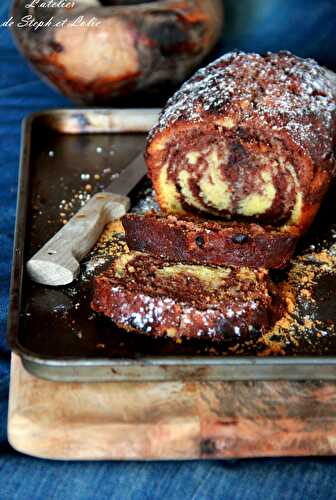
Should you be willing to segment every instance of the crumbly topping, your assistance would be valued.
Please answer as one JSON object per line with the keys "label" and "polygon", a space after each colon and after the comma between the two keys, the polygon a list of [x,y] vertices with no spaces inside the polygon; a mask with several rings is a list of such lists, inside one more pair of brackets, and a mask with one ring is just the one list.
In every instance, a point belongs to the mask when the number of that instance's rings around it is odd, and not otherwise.
{"label": "crumbly topping", "polygon": [[[335,280],[336,252],[336,245],[330,245],[329,240],[324,242],[322,248],[317,249],[312,245],[302,252],[292,260],[291,267],[287,277],[281,280],[280,289],[286,304],[286,309],[283,316],[272,329],[260,336],[251,326],[251,339],[242,338],[237,344],[223,348],[223,346],[201,347],[212,355],[247,355],[276,356],[303,352],[329,354],[329,340],[334,344],[334,340],[336,331],[334,322],[329,318],[322,319],[319,308],[322,299],[316,300],[316,288],[321,280],[330,278]],[[104,259],[106,263],[128,251],[122,235],[123,228],[119,221],[108,226],[90,257],[88,261],[89,270],[84,266],[83,280],[87,274],[91,278],[97,274],[97,269],[90,269],[94,265],[95,259]],[[223,318],[233,319],[245,314],[246,303],[229,304],[223,311]],[[142,313],[134,318],[133,325],[139,325],[139,330],[151,327],[151,311],[147,309],[145,318]],[[259,305],[251,298],[248,304],[249,309],[256,309]],[[210,337],[215,334],[211,324],[211,315],[207,315],[210,320],[208,332]],[[169,336],[180,344],[181,341],[171,331]],[[331,228],[330,239],[336,239],[336,231]],[[187,314],[183,320],[188,325]],[[160,314],[159,307],[154,314]],[[238,329],[235,333],[239,338]]]}
{"label": "crumbly topping", "polygon": [[[316,299],[317,287],[324,280],[332,282],[335,278],[336,256],[336,245],[317,252],[304,254],[293,259],[291,268],[287,279],[284,285],[284,295],[287,305],[285,314],[276,324],[273,329],[260,337],[258,341],[259,346],[264,346],[261,350],[261,355],[280,354],[285,354],[288,349],[294,351],[303,344],[314,346],[318,337],[335,337],[335,323],[330,319],[320,319],[319,306]],[[327,342],[323,350],[328,351]]]}
{"label": "crumbly topping", "polygon": [[327,157],[332,150],[333,132],[336,116],[336,107],[335,103],[336,87],[328,75],[327,71],[311,59],[302,59],[287,52],[271,53],[264,55],[240,52],[231,52],[196,72],[169,101],[161,114],[158,125],[151,131],[149,138],[180,120],[192,121],[196,123],[206,121],[210,115],[233,116],[242,123],[257,118],[259,124],[277,131],[285,131],[297,145],[307,148],[314,154],[314,147],[318,147],[321,157]]}

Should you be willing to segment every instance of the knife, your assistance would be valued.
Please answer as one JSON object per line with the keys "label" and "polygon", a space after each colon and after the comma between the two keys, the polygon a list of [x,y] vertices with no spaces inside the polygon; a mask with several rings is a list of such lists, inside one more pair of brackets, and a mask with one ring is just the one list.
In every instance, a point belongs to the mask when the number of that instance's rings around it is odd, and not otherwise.
{"label": "knife", "polygon": [[134,159],[104,191],[96,194],[27,262],[27,271],[30,278],[34,281],[43,285],[58,286],[71,283],[78,274],[80,267],[80,261],[86,256],[97,241],[106,224],[123,216],[128,210],[130,206],[130,200],[127,196],[145,175],[147,170],[142,153]]}

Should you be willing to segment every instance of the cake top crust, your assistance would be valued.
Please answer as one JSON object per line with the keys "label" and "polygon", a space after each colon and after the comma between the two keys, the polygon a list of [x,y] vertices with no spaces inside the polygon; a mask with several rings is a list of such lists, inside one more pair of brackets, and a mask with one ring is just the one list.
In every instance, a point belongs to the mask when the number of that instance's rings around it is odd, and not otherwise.
{"label": "cake top crust", "polygon": [[313,149],[317,147],[319,158],[328,159],[336,141],[334,129],[336,124],[336,82],[328,71],[312,59],[302,59],[286,51],[262,55],[236,51],[226,54],[194,74],[168,101],[160,116],[158,124],[149,134],[149,141],[158,133],[173,125],[178,121],[206,122],[209,115],[232,116],[241,123],[257,120],[258,124],[272,129],[274,133],[286,131],[296,146]]}
{"label": "cake top crust", "polygon": [[178,217],[173,214],[164,214],[153,211],[149,211],[143,215],[132,213],[127,213],[122,220],[126,222],[128,220],[144,220],[142,221],[151,220],[161,221],[168,227],[178,227],[185,230],[195,231],[214,232],[214,233],[223,231],[235,233],[241,233],[255,236],[257,235],[261,235],[296,238],[295,234],[283,232],[276,228],[270,225],[262,225],[252,222],[244,222],[232,220],[208,219],[195,215],[184,214],[183,217]]}

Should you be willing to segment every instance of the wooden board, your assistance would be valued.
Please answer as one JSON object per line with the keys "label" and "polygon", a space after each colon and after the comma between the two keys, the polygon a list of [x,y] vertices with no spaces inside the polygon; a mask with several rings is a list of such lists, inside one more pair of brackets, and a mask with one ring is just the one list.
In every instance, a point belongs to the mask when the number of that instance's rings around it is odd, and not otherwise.
{"label": "wooden board", "polygon": [[14,354],[12,360],[8,427],[9,441],[14,448],[30,455],[52,459],[142,459],[147,460],[281,456],[330,455],[336,453],[336,382],[284,382],[280,381],[224,382],[190,382],[132,383],[124,382],[94,383],[63,383],[46,381],[33,377],[24,370],[18,357]]}

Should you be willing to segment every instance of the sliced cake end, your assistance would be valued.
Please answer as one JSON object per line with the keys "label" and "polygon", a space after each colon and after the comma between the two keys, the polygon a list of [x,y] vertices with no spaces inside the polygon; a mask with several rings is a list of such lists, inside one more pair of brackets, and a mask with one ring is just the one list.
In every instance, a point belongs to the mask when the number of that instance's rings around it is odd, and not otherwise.
{"label": "sliced cake end", "polygon": [[246,337],[267,331],[281,315],[282,307],[279,300],[274,297],[265,269],[252,270],[248,268],[218,267],[168,263],[163,258],[138,252],[130,252],[116,259],[110,268],[96,279],[92,308],[96,311],[110,317],[119,327],[156,336],[199,338],[215,340],[232,340]]}
{"label": "sliced cake end", "polygon": [[172,215],[164,216],[153,212],[145,215],[129,214],[123,217],[122,221],[125,231],[127,244],[130,249],[163,256],[168,260],[201,264],[239,266],[245,266],[254,268],[263,267],[269,269],[277,269],[285,267],[288,263],[294,251],[298,236],[272,228],[252,223],[236,222],[221,222],[186,216],[181,218]]}

